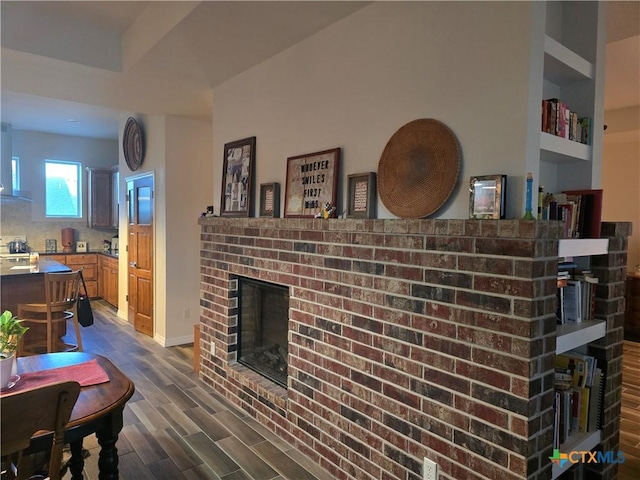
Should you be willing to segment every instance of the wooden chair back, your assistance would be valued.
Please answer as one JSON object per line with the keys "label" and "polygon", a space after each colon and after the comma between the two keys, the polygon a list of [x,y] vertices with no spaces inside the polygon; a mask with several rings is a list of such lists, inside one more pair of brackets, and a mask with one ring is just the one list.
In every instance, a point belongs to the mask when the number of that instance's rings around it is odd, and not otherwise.
{"label": "wooden chair back", "polygon": [[[81,282],[80,278],[81,270],[73,272],[49,273],[44,273],[45,303],[18,304],[18,318],[25,321],[27,326],[33,326],[30,324],[44,324],[46,328],[46,335],[43,341],[26,346],[24,341],[19,345],[18,356],[41,353],[37,348],[45,348],[46,352],[51,353],[61,350],[65,351],[83,351],[80,327],[77,318],[77,302]],[[59,342],[55,335],[53,324],[65,322],[73,318],[77,344],[73,345]]]}
{"label": "wooden chair back", "polygon": [[2,457],[18,454],[18,479],[25,478],[27,473],[22,466],[22,452],[29,447],[32,436],[39,431],[53,431],[53,442],[50,456],[48,476],[52,480],[60,480],[60,475],[65,429],[80,392],[80,383],[72,381],[66,381],[4,395],[0,399],[0,414],[1,418],[0,433],[0,448]]}
{"label": "wooden chair back", "polygon": [[64,273],[45,273],[44,276],[46,301],[49,311],[54,312],[59,312],[65,310],[70,310],[74,308],[77,300],[80,286],[80,271]]}

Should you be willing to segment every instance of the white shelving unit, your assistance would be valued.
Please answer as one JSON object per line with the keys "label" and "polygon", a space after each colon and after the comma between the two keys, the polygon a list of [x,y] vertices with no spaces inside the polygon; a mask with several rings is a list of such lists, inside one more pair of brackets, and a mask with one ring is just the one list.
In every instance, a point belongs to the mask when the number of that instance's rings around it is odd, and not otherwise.
{"label": "white shelving unit", "polygon": [[606,322],[597,320],[591,320],[578,323],[567,323],[557,326],[556,337],[556,354],[560,354],[596,340],[603,337],[606,332]]}
{"label": "white shelving unit", "polygon": [[587,256],[602,255],[607,253],[609,240],[597,238],[599,239],[561,239],[559,242],[559,247],[558,256],[561,258],[567,258]]}
{"label": "white shelving unit", "polygon": [[[556,355],[572,350],[604,337],[606,333],[606,322],[599,320],[593,320],[577,323],[567,323],[557,326],[556,333]],[[559,243],[558,258],[571,258],[606,254],[608,250],[608,239],[561,239]],[[571,435],[568,440],[560,446],[560,453],[568,453],[574,451],[588,451],[593,449],[601,442],[601,432],[599,430],[585,433],[579,433]],[[561,467],[554,463],[552,469],[552,480],[556,478],[574,465],[568,461]]]}
{"label": "white shelving unit", "polygon": [[[589,118],[591,123],[590,145],[586,145],[541,131],[540,111],[536,112],[536,127],[538,133],[536,157],[531,164],[534,168],[534,190],[539,185],[543,185],[546,192],[556,193],[566,190],[600,188],[600,178],[602,147],[602,126],[604,119],[604,52],[606,48],[604,2],[572,1],[549,1],[545,2],[534,2],[535,16],[541,31],[536,41],[541,56],[536,64],[533,85],[541,89],[534,94],[537,100],[556,98],[579,116]],[[538,73],[542,78],[541,84],[534,81]],[[537,177],[535,171],[538,167]]]}

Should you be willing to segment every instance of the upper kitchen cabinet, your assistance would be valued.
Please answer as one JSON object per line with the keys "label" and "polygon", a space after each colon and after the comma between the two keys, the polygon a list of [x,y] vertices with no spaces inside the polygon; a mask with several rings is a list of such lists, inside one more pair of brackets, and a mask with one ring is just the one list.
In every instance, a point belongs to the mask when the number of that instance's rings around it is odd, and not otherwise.
{"label": "upper kitchen cabinet", "polygon": [[111,168],[95,168],[87,167],[88,177],[88,226],[91,228],[117,228],[118,211],[118,172],[117,167]]}

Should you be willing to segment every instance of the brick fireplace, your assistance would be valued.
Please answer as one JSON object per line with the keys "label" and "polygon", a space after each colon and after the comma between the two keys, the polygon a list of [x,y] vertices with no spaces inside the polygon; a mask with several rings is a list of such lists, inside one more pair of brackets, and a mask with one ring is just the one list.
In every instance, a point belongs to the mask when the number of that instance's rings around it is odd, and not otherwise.
{"label": "brick fireplace", "polygon": [[[231,401],[328,470],[337,479],[421,480],[424,456],[438,462],[441,475],[454,479],[545,479],[551,476],[553,398],[553,360],[555,353],[555,283],[560,226],[558,222],[465,220],[408,220],[201,218],[201,378]],[[289,287],[287,389],[238,362],[239,276]],[[597,302],[598,317],[607,320],[607,336],[598,343],[609,363],[602,450],[614,449],[618,443],[626,238],[630,227],[625,223],[603,225],[603,235],[610,238],[610,253],[597,258],[591,267],[601,279]],[[590,478],[612,478],[616,465],[604,466]]]}

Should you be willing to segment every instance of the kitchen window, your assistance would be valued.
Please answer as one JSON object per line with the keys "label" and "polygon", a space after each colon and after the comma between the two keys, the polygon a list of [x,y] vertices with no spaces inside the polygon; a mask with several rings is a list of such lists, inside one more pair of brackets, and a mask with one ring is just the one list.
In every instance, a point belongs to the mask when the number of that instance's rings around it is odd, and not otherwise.
{"label": "kitchen window", "polygon": [[45,187],[45,216],[51,218],[80,218],[82,215],[81,207],[82,203],[81,198],[81,163],[53,160],[45,160],[45,176],[46,180]]}
{"label": "kitchen window", "polygon": [[14,192],[20,190],[19,157],[14,156],[11,161],[12,171],[12,188]]}

